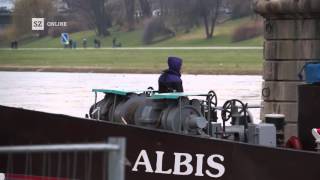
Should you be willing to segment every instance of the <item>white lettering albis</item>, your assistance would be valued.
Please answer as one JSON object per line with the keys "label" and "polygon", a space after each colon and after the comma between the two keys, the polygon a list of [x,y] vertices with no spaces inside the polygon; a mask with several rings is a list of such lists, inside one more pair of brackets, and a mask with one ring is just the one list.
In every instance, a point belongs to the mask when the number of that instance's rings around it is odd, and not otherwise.
{"label": "white lettering albis", "polygon": [[[173,169],[163,169],[163,158],[165,153],[162,151],[156,151],[156,160],[155,169],[153,169],[152,165],[149,158],[146,150],[141,150],[133,166],[132,171],[137,172],[140,165],[140,170],[144,169],[144,172],[149,173],[166,174],[170,174],[182,176],[186,176],[194,174],[194,176],[208,176],[214,178],[219,178],[223,176],[225,172],[225,168],[223,164],[222,164],[214,160],[224,161],[224,156],[217,154],[213,154],[208,157],[206,161],[207,165],[212,169],[203,169],[204,157],[206,156],[203,154],[196,154],[196,167],[194,168],[191,163],[193,159],[192,155],[188,153],[174,153],[174,164]],[[183,166],[184,172],[182,169]],[[213,170],[215,170],[213,174]]]}

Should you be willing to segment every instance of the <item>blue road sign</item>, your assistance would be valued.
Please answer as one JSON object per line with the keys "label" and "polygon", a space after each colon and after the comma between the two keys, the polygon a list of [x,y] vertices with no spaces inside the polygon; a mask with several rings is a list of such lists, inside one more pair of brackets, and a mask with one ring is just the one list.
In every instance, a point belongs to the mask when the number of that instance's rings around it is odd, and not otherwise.
{"label": "blue road sign", "polygon": [[61,44],[66,45],[70,44],[69,43],[69,37],[68,33],[61,33],[61,37],[60,41],[61,39]]}

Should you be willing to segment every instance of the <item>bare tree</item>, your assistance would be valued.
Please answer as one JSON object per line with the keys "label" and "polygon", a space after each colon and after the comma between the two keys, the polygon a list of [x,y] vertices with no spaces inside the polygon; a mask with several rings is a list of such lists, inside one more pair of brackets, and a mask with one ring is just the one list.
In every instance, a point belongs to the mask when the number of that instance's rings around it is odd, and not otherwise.
{"label": "bare tree", "polygon": [[206,39],[211,39],[213,36],[217,19],[219,15],[219,11],[223,0],[173,0],[175,1],[169,0],[160,0],[161,5],[161,11],[166,20],[166,23],[170,24],[171,28],[172,26],[176,32],[182,30],[188,33],[190,29],[195,26],[199,26],[202,22],[204,26],[205,34]]}
{"label": "bare tree", "polygon": [[[51,0],[16,0],[15,3],[15,7],[13,13],[13,26],[15,30],[16,34],[16,36],[25,36],[31,33],[31,18],[37,17],[40,18],[50,19],[55,13],[55,11]],[[44,31],[39,31],[38,33],[40,37],[42,37],[48,35],[48,29],[45,25]]]}
{"label": "bare tree", "polygon": [[110,19],[108,19],[105,9],[105,5],[107,0],[90,0],[91,4],[91,8],[92,8],[95,19],[95,23],[97,28],[97,31],[99,36],[101,35],[105,36],[110,35],[110,34],[107,29],[109,27],[110,23]]}
{"label": "bare tree", "polygon": [[90,22],[92,18],[93,19],[93,23],[96,29],[97,33],[97,35],[102,36],[106,36],[110,35],[108,29],[111,25],[111,21],[110,17],[106,11],[106,8],[107,0],[65,0],[65,3],[66,2],[73,12],[81,14],[81,15],[87,19],[85,20]]}
{"label": "bare tree", "polygon": [[232,16],[230,16],[234,19],[239,18],[250,15],[254,14],[251,6],[252,2],[252,0],[228,0],[231,7],[232,12]]}
{"label": "bare tree", "polygon": [[161,14],[165,20],[168,25],[176,32],[181,30],[187,32],[194,26],[199,23],[198,22],[198,13],[195,11],[198,10],[194,7],[197,7],[197,0],[173,0],[175,1],[169,0],[160,0]]}
{"label": "bare tree", "polygon": [[147,18],[152,16],[152,13],[150,3],[148,0],[139,0],[140,7],[142,12],[143,17],[146,18]]}
{"label": "bare tree", "polygon": [[198,0],[198,10],[200,14],[200,16],[203,20],[204,25],[205,29],[206,37],[207,39],[211,39],[213,36],[217,19],[219,15],[219,11],[221,4],[221,0]]}
{"label": "bare tree", "polygon": [[124,2],[126,13],[126,18],[127,24],[128,28],[127,26],[128,31],[130,31],[134,30],[134,26],[135,20],[134,16],[135,12],[135,1],[133,0],[124,0]]}
{"label": "bare tree", "polygon": [[126,12],[124,10],[124,2],[119,0],[109,0],[108,2],[107,9],[110,14],[112,21],[112,25],[115,26],[123,27],[125,25],[126,21]]}

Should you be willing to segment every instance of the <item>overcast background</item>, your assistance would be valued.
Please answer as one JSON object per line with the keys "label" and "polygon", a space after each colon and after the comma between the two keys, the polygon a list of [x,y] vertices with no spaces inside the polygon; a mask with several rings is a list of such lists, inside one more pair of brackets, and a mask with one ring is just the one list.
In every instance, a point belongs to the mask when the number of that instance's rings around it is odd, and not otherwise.
{"label": "overcast background", "polygon": [[10,1],[11,0],[0,0],[0,7],[5,7],[12,8],[13,5],[12,4]]}

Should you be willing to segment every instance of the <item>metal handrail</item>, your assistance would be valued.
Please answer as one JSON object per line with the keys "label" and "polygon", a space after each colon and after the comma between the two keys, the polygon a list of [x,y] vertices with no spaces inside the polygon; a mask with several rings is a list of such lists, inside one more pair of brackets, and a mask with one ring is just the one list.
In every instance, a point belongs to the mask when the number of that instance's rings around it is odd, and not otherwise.
{"label": "metal handrail", "polygon": [[107,143],[102,143],[80,144],[64,144],[42,145],[29,145],[7,146],[0,146],[0,154],[9,154],[34,153],[61,152],[86,152],[84,151],[93,152],[98,152],[96,151],[104,152],[108,152],[108,180],[125,180],[125,168],[126,152],[125,154],[126,148],[126,139],[119,137],[109,137]]}
{"label": "metal handrail", "polygon": [[13,146],[4,146],[0,147],[0,153],[28,153],[47,152],[73,152],[78,151],[76,152],[83,151],[107,151],[118,150],[120,149],[119,145],[109,144],[96,143],[94,144],[67,144],[47,145],[33,145]]}
{"label": "metal handrail", "polygon": [[[264,107],[261,105],[249,105],[245,108],[248,109],[260,109]],[[216,106],[218,107],[214,107],[214,109],[219,110],[224,110],[222,106]],[[241,106],[234,106],[239,108]]]}

